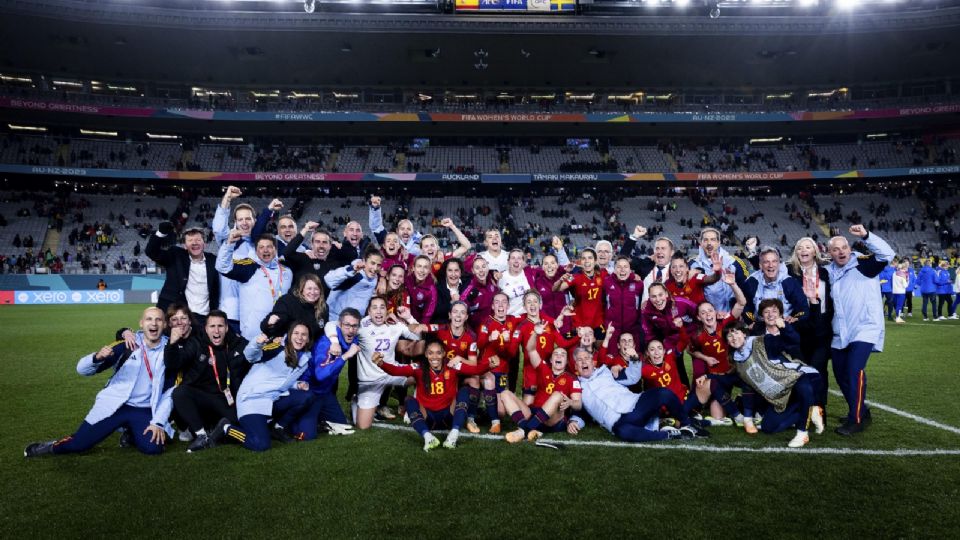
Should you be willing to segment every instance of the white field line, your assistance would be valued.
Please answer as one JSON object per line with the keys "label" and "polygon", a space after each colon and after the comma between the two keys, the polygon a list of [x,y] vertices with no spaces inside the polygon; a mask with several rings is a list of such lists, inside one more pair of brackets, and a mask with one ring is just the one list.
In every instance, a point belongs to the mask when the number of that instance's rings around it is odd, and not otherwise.
{"label": "white field line", "polygon": [[[819,448],[811,445],[805,448],[771,447],[757,448],[729,446],[715,446],[672,442],[656,443],[631,443],[619,441],[569,440],[555,441],[564,446],[599,447],[616,448],[630,448],[656,450],[679,450],[710,453],[796,454],[801,455],[883,456],[906,457],[939,456],[960,456],[960,449],[935,449],[929,450],[911,449],[878,450],[846,448]],[[506,444],[502,436],[483,434],[476,435],[462,431],[459,436],[499,442]],[[379,423],[373,423],[374,427],[396,431],[413,431],[409,426]],[[814,434],[813,441],[817,440]]]}
{"label": "white field line", "polygon": [[[960,435],[960,428],[948,425],[929,419],[886,405],[869,400],[864,400],[868,406],[882,410],[914,421],[915,422],[933,427]],[[829,392],[834,395],[842,397],[842,392],[830,388]]]}

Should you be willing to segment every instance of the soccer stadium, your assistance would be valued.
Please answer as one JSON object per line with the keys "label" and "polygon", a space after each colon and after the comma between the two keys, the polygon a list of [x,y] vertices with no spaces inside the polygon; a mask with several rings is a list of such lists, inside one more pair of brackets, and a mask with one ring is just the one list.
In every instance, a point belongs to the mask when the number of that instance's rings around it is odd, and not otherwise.
{"label": "soccer stadium", "polygon": [[960,415],[955,343],[960,336],[960,1],[933,0],[0,0],[0,314],[2,406],[0,535],[11,538],[94,537],[573,538],[582,537],[945,538],[960,530]]}

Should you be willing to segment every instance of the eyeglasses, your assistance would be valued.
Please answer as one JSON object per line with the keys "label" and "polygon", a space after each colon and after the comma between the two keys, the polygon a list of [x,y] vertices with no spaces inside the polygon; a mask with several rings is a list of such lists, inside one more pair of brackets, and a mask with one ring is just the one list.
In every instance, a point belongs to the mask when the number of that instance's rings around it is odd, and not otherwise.
{"label": "eyeglasses", "polygon": [[345,323],[341,323],[341,327],[346,328],[359,328],[360,325],[358,324]]}

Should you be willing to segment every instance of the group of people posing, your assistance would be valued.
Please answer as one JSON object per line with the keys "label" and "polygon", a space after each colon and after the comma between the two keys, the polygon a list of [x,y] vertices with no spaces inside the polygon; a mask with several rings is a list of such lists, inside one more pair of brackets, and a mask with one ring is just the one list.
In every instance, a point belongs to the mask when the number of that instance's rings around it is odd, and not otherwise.
{"label": "group of people posing", "polygon": [[[436,236],[418,233],[406,218],[387,231],[379,197],[369,199],[369,239],[358,222],[348,222],[339,241],[310,220],[300,229],[278,199],[258,214],[249,204],[234,204],[242,192],[231,185],[218,206],[212,228],[219,245],[216,256],[205,252],[204,230],[182,230],[182,245],[173,245],[174,225],[162,222],[144,252],[167,270],[157,306],[144,310],[137,330],[119,328],[113,343],[81,358],[76,369],[83,375],[113,373],[75,434],[26,447],[26,457],[86,451],[119,429],[122,443],[150,454],[160,453],[176,427],[191,453],[234,441],[255,452],[269,449],[272,441],[312,440],[321,432],[343,435],[401,415],[422,438],[425,451],[442,445],[432,431],[448,430],[442,446],[455,449],[461,431],[502,433],[508,442],[535,441],[550,431],[575,435],[592,421],[624,441],[641,442],[709,436],[706,426],[735,426],[750,434],[796,430],[788,445],[801,448],[825,428],[829,360],[849,411],[835,432],[850,436],[867,428],[872,415],[865,404],[867,360],[884,346],[884,319],[880,276],[894,256],[888,243],[858,224],[848,230],[870,253],[856,253],[843,235],[830,239],[826,256],[811,238],[800,239],[787,259],[775,247],[759,246],[749,262],[735,257],[722,246],[719,230],[702,228],[696,253],[678,254],[670,237],[655,237],[651,256],[634,252],[647,230],[638,225],[616,253],[608,240],[580,250],[578,260],[571,262],[559,237],[535,267],[521,249],[505,250],[498,229],[488,230],[478,251],[449,218],[440,222],[456,241],[453,252],[443,252]],[[339,403],[340,372],[346,365],[349,420]],[[276,234],[265,232],[276,219]]]}

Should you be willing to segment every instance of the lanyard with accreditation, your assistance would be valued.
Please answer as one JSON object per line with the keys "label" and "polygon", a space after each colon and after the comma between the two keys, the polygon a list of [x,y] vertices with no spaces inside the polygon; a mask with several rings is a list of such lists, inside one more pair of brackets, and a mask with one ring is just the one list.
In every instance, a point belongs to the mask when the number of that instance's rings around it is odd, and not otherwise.
{"label": "lanyard with accreditation", "polygon": [[216,359],[213,347],[208,345],[209,358],[208,361],[212,367],[217,385],[219,391],[223,393],[226,399],[228,406],[232,406],[234,403],[234,399],[230,388],[231,380],[230,370],[228,365],[226,366],[227,370],[226,383],[224,387],[221,387],[220,379],[218,371]]}
{"label": "lanyard with accreditation", "polygon": [[283,286],[283,266],[278,264],[278,269],[279,273],[278,280],[278,286],[275,290],[272,279],[267,269],[264,265],[260,265],[260,268],[267,280],[270,290],[272,299],[275,304],[279,297],[278,290],[282,292]]}

